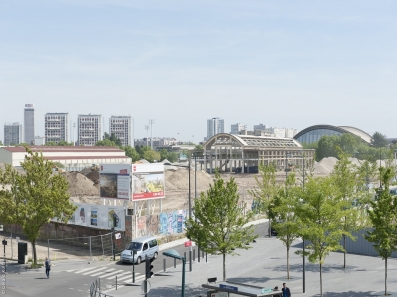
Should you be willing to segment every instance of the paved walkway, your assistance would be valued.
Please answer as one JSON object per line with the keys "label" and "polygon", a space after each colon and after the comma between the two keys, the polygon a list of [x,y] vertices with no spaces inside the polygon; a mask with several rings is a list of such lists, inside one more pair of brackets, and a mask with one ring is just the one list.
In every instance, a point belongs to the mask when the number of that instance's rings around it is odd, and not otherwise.
{"label": "paved walkway", "polygon": [[[239,251],[240,256],[226,256],[226,269],[227,279],[231,281],[272,288],[276,286],[281,287],[284,281],[290,289],[293,296],[319,296],[320,290],[319,283],[319,265],[311,264],[306,259],[306,294],[302,293],[303,284],[302,275],[302,258],[294,254],[296,250],[301,249],[301,241],[297,240],[290,252],[291,280],[286,280],[286,250],[281,241],[262,237],[257,239],[257,243],[252,243],[252,249]],[[342,270],[343,258],[343,253],[331,253],[326,259],[323,269],[323,291],[325,297],[366,296],[374,296],[374,293],[384,291],[384,262],[381,258],[347,254],[347,268]],[[193,271],[189,273],[189,264],[186,265],[186,283],[185,296],[202,297],[206,296],[206,290],[200,286],[207,282],[207,278],[216,277],[222,281],[222,256],[208,256],[208,262],[193,262]],[[151,287],[148,297],[170,297],[181,296],[181,286],[182,266],[178,266],[167,271],[158,273],[150,279]],[[397,259],[388,259],[388,291],[397,293]],[[117,291],[113,289],[106,291],[110,295],[124,297],[141,295],[141,286],[121,286]],[[154,271],[158,271],[162,263],[154,263]]]}

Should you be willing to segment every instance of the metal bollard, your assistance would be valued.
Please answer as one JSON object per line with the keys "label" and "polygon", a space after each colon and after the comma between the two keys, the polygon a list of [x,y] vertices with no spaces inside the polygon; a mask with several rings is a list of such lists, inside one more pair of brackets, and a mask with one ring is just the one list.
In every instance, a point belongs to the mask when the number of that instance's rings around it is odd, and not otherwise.
{"label": "metal bollard", "polygon": [[205,255],[206,263],[208,263],[207,254],[206,252]]}
{"label": "metal bollard", "polygon": [[184,252],[184,256],[185,260],[187,259],[186,254],[186,252]]}
{"label": "metal bollard", "polygon": [[193,261],[195,261],[195,249],[193,249]]}
{"label": "metal bollard", "polygon": [[190,273],[192,270],[192,252],[190,249],[189,254],[189,267],[190,271],[189,269]]}
{"label": "metal bollard", "polygon": [[174,258],[174,268],[176,268],[176,258]]}
{"label": "metal bollard", "polygon": [[116,291],[117,289],[117,274],[116,276]]}
{"label": "metal bollard", "polygon": [[166,258],[164,258],[163,261],[163,270],[165,273],[166,269]]}

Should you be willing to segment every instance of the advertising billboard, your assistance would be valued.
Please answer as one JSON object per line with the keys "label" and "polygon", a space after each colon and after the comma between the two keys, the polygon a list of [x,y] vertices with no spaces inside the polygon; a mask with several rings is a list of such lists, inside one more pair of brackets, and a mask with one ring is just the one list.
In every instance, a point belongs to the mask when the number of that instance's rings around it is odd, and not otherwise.
{"label": "advertising billboard", "polygon": [[129,200],[131,196],[131,164],[100,164],[100,198],[107,198],[124,199]]}
{"label": "advertising billboard", "polygon": [[135,201],[150,199],[156,199],[165,197],[165,187],[164,168],[163,164],[158,163],[156,164],[132,164],[131,179],[132,177],[132,200]]}

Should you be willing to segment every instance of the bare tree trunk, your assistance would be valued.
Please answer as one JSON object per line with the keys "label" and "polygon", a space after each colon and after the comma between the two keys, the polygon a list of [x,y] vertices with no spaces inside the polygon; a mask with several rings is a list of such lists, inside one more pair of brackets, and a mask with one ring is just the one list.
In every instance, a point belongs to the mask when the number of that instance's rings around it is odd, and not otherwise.
{"label": "bare tree trunk", "polygon": [[[269,238],[271,238],[271,221],[269,218],[268,232]],[[269,217],[269,215],[267,216]]]}
{"label": "bare tree trunk", "polygon": [[346,268],[346,252],[347,254],[346,249],[346,235],[343,235],[344,244],[343,248],[344,246],[344,261],[343,268]]}
{"label": "bare tree trunk", "polygon": [[387,258],[385,258],[385,296],[387,296]]}
{"label": "bare tree trunk", "polygon": [[289,281],[290,277],[290,271],[289,256],[289,249],[290,249],[288,245],[287,248],[287,278]]}
{"label": "bare tree trunk", "polygon": [[322,270],[321,257],[320,259],[320,297],[323,297],[322,282]]}
{"label": "bare tree trunk", "polygon": [[33,240],[32,243],[33,259],[34,266],[35,265],[37,264],[37,258],[36,249],[35,240]]}
{"label": "bare tree trunk", "polygon": [[226,254],[223,254],[223,281],[226,281],[226,267],[225,262],[226,258]]}

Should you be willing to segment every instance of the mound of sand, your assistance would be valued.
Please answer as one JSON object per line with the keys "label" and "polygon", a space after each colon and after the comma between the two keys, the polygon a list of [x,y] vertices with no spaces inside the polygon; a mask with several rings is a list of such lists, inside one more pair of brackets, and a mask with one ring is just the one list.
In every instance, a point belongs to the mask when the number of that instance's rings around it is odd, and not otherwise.
{"label": "mound of sand", "polygon": [[[179,190],[188,190],[189,186],[188,169],[186,168],[179,168],[176,170],[167,170],[165,175],[166,183],[166,191]],[[190,175],[191,189],[194,189],[195,181],[196,179],[197,190],[203,191],[209,188],[209,184],[212,184],[213,178],[209,174],[202,170],[197,171],[191,170]],[[195,176],[196,173],[196,178]]]}
{"label": "mound of sand", "polygon": [[62,173],[66,178],[66,179],[69,183],[69,187],[68,191],[72,197],[80,196],[99,196],[99,188],[95,186],[93,181],[79,172],[65,172],[67,173]]}

